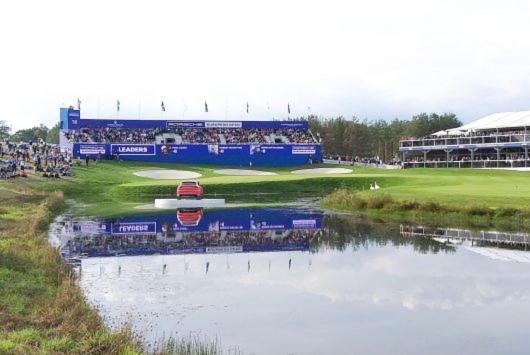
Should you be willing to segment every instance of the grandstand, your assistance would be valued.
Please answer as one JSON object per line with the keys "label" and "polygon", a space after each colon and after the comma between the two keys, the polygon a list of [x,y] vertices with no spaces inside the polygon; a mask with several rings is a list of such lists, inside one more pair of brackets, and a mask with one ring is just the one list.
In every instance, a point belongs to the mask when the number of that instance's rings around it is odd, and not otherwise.
{"label": "grandstand", "polygon": [[530,110],[520,112],[508,112],[492,114],[460,127],[436,132],[428,136],[420,138],[412,137],[406,137],[400,141],[400,151],[402,155],[402,160],[404,168],[431,167],[484,168],[528,168],[530,163],[528,151],[530,144]]}
{"label": "grandstand", "polygon": [[321,150],[320,145],[311,132],[306,121],[226,121],[140,120],[83,119],[79,110],[71,108],[61,108],[60,146],[62,151],[70,152],[74,157],[98,157],[102,159],[119,159],[165,162],[251,166],[292,166],[321,161]]}

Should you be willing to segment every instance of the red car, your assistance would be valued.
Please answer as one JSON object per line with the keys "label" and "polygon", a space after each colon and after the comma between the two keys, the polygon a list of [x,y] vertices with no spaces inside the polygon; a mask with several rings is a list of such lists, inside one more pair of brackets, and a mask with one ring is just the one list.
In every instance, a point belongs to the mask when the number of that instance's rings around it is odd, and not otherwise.
{"label": "red car", "polygon": [[194,180],[190,180],[186,181],[182,181],[177,188],[176,193],[177,198],[190,197],[198,198],[202,198],[203,196],[203,189],[199,182]]}
{"label": "red car", "polygon": [[193,226],[197,226],[202,218],[203,214],[203,212],[202,208],[197,208],[199,209],[181,209],[177,210],[177,218],[179,222],[182,226],[193,227]]}

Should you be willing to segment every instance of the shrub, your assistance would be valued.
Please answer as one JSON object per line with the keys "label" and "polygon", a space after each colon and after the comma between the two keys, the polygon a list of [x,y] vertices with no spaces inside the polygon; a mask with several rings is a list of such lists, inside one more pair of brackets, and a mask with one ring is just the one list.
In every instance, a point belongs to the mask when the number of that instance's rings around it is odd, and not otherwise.
{"label": "shrub", "polygon": [[463,210],[466,214],[474,216],[487,216],[492,215],[494,211],[490,208],[484,205],[478,204],[468,204]]}
{"label": "shrub", "polygon": [[421,211],[428,212],[434,212],[432,213],[440,212],[444,209],[443,208],[439,203],[432,201],[428,201],[430,202],[427,202],[420,204],[419,208]]}
{"label": "shrub", "polygon": [[501,207],[496,210],[496,215],[499,217],[513,217],[520,213],[521,211],[515,208],[505,207]]}
{"label": "shrub", "polygon": [[367,198],[366,202],[367,208],[374,209],[381,209],[388,206],[392,205],[394,202],[393,198],[389,195],[387,194],[383,194],[381,195],[372,195]]}
{"label": "shrub", "polygon": [[399,201],[401,202],[395,204],[395,208],[396,208],[399,210],[407,211],[419,209],[420,207],[420,203],[414,200],[406,200],[402,201]]}

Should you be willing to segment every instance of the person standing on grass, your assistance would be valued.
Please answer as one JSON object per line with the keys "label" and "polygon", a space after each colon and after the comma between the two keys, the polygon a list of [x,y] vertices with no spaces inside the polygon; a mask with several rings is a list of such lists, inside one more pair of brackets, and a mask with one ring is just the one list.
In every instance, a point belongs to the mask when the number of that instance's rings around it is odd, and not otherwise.
{"label": "person standing on grass", "polygon": [[85,165],[88,166],[89,164],[89,159],[88,155],[86,156],[85,157]]}

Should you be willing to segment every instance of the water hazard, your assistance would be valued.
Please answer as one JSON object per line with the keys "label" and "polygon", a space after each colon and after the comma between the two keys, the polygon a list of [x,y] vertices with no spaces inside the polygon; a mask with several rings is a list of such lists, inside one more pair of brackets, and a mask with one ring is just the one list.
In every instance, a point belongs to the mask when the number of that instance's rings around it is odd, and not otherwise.
{"label": "water hazard", "polygon": [[329,215],[316,210],[264,208],[205,211],[199,209],[106,219],[59,217],[51,227],[51,241],[60,248],[64,258],[76,265],[80,278],[80,284],[90,303],[98,307],[111,327],[129,321],[144,336],[147,345],[172,336],[197,335],[218,338],[227,350],[236,347],[243,353],[261,354],[388,353],[419,354],[478,353],[482,354],[529,353],[527,336],[530,323],[530,257],[527,251],[528,236],[524,234],[428,228],[382,224],[367,220],[356,220],[351,216]]}

